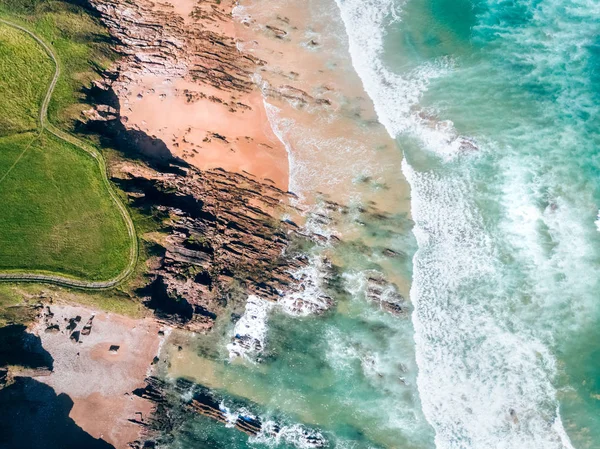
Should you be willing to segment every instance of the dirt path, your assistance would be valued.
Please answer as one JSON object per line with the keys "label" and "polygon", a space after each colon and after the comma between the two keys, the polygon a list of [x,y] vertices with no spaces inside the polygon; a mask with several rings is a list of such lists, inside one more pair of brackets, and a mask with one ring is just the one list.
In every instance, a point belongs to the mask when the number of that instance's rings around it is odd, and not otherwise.
{"label": "dirt path", "polygon": [[[68,287],[91,289],[104,289],[113,287],[121,282],[133,272],[137,263],[138,253],[138,241],[133,222],[127,209],[115,192],[108,179],[106,165],[103,157],[96,149],[88,145],[72,135],[59,129],[50,123],[48,119],[48,107],[60,75],[60,66],[57,57],[52,48],[33,32],[22,26],[7,20],[0,18],[1,23],[26,33],[36,41],[45,51],[54,63],[55,71],[41,106],[39,115],[40,129],[38,136],[45,130],[57,137],[75,146],[95,159],[100,169],[103,181],[113,201],[118,208],[125,222],[130,240],[130,249],[128,265],[121,273],[112,279],[105,281],[91,282],[63,276],[56,274],[43,274],[36,272],[10,272],[0,273],[0,281],[19,282],[43,282]],[[18,162],[18,159],[13,166]]]}

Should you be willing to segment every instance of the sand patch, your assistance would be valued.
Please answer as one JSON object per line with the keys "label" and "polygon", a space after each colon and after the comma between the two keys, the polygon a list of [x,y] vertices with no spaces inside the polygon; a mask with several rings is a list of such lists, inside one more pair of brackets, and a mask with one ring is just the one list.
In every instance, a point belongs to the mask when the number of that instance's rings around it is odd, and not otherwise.
{"label": "sand patch", "polygon": [[162,338],[159,334],[160,326],[151,319],[134,319],[84,308],[63,305],[57,306],[52,305],[32,329],[41,339],[43,346],[54,358],[54,368],[52,374],[36,379],[53,387],[57,394],[66,393],[75,403],[69,415],[80,427],[94,437],[103,439],[118,448],[126,448],[128,443],[138,438],[141,427],[127,420],[132,419],[143,421],[151,411],[152,405],[148,401],[130,394],[134,389],[144,386],[144,380],[160,347]]}
{"label": "sand patch", "polygon": [[271,129],[262,100],[260,92],[241,93],[224,92],[211,86],[180,78],[173,78],[156,75],[147,75],[119,91],[123,107],[121,113],[123,121],[130,127],[140,130],[153,137],[162,140],[172,153],[203,170],[218,168],[239,173],[249,173],[263,180],[272,180],[279,188],[287,189],[288,181],[287,153]]}

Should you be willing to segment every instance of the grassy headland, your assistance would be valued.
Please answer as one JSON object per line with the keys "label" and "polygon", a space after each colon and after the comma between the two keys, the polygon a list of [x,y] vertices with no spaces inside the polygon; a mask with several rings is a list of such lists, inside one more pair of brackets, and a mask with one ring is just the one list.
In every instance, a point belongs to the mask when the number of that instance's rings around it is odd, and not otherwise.
{"label": "grassy headland", "polygon": [[86,1],[42,0],[0,0],[0,17],[19,23],[39,36],[52,47],[58,56],[61,67],[61,76],[55,88],[49,108],[49,120],[60,128],[71,130],[76,120],[80,118],[81,111],[90,107],[85,102],[83,90],[94,79],[99,77],[98,72],[109,67],[118,56],[112,51],[110,37],[106,29],[102,26],[82,7],[77,5]]}
{"label": "grassy headland", "polygon": [[[0,270],[51,272],[88,280],[107,280],[117,275],[127,266],[129,253],[128,233],[122,216],[109,195],[97,162],[82,150],[46,132],[39,133],[39,109],[54,70],[51,59],[29,35],[0,24],[0,203],[4,206],[0,221]],[[80,92],[94,75],[94,66],[105,62],[98,55],[107,55],[77,33],[95,35],[86,25],[98,27],[91,18],[77,8],[62,2],[1,0],[0,16],[23,24],[37,33],[56,49],[64,76],[59,80],[49,109],[50,121],[67,128],[85,106],[80,103]]]}

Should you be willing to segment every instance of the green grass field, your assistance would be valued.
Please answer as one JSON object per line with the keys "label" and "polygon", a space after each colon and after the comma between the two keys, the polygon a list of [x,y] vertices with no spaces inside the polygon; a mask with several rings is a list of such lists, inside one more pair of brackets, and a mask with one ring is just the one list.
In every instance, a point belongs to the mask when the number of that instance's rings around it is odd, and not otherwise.
{"label": "green grass field", "polygon": [[51,122],[63,129],[71,129],[83,110],[88,108],[81,88],[88,86],[92,80],[99,78],[98,71],[108,68],[117,56],[111,49],[110,37],[106,29],[96,22],[86,11],[70,2],[57,0],[0,0],[0,16],[23,25],[44,39],[47,43],[52,45],[60,60],[62,75],[55,89],[49,109],[49,117]]}
{"label": "green grass field", "polygon": [[[2,209],[0,216],[0,270],[54,272],[88,280],[107,280],[117,275],[128,265],[129,243],[126,226],[103,181],[97,162],[82,150],[55,137],[47,132],[39,134],[39,107],[53,73],[53,66],[50,59],[33,39],[19,31],[0,24],[0,202]],[[86,57],[92,50],[76,52],[63,60],[61,53],[78,47],[77,39],[73,38],[74,45],[64,45],[59,55],[67,79],[59,83],[50,106],[50,119],[66,126],[82,107],[77,100],[81,86],[93,72]],[[39,15],[36,24],[37,28],[56,27],[56,23],[49,24],[47,16]],[[79,72],[73,69],[72,60],[79,58],[87,65],[88,70]],[[71,23],[77,32],[76,19],[71,16]],[[6,16],[1,9],[6,5],[0,2],[0,15]],[[50,35],[46,42],[57,42]]]}
{"label": "green grass field", "polygon": [[38,115],[39,107],[41,101],[54,70],[52,62],[41,48],[21,36],[19,32],[3,25],[0,29],[0,86],[0,136],[33,130],[39,127]]}

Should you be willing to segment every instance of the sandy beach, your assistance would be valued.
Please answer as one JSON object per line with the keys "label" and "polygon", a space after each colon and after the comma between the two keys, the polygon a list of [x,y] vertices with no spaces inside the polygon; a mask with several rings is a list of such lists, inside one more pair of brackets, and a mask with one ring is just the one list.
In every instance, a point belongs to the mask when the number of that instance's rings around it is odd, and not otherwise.
{"label": "sandy beach", "polygon": [[40,337],[43,348],[55,359],[52,374],[35,378],[55,389],[56,394],[65,393],[73,400],[73,406],[69,416],[86,432],[95,438],[102,439],[119,449],[128,447],[128,443],[138,439],[142,427],[128,420],[144,421],[152,411],[152,403],[132,394],[132,390],[145,386],[144,380],[151,369],[154,358],[158,353],[163,336],[158,334],[161,327],[152,319],[134,319],[75,306],[63,305],[49,305],[31,331]]}
{"label": "sandy beach", "polygon": [[[141,131],[154,139],[160,139],[172,154],[202,170],[220,168],[228,171],[247,174],[286,190],[288,186],[288,159],[286,149],[271,130],[260,91],[250,80],[256,64],[261,62],[240,54],[235,45],[237,38],[231,12],[234,2],[226,1],[205,11],[201,3],[191,0],[180,0],[166,3],[142,2],[138,10],[145,20],[152,21],[169,15],[172,25],[163,29],[163,39],[170,39],[176,47],[172,54],[161,54],[161,66],[154,64],[156,60],[142,54],[148,47],[141,47],[130,61],[122,63],[126,69],[120,80],[112,86],[119,99],[121,120],[126,128]],[[223,70],[231,70],[235,75],[222,75],[226,81],[219,80]],[[231,86],[227,83],[231,77],[236,77]],[[199,71],[208,72],[207,77],[199,75]],[[217,45],[222,54],[213,53]]]}

